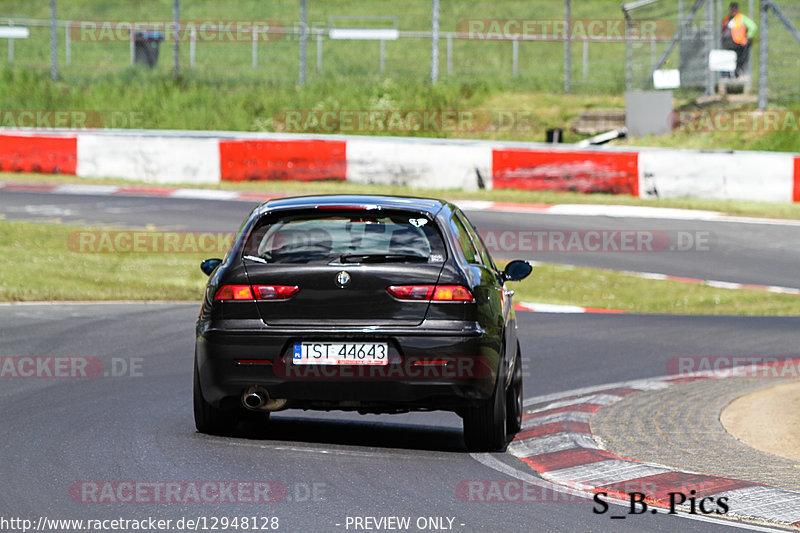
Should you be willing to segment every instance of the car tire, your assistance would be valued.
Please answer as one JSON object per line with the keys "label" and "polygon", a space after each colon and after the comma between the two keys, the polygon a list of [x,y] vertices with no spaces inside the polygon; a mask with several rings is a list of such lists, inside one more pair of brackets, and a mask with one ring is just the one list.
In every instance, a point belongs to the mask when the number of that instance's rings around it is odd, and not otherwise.
{"label": "car tire", "polygon": [[512,380],[506,394],[506,406],[507,410],[506,419],[506,430],[508,435],[512,436],[519,432],[522,426],[523,402],[523,378],[521,352],[518,344],[517,347]]}
{"label": "car tire", "polygon": [[235,423],[235,414],[228,410],[218,408],[205,401],[200,385],[199,374],[195,360],[194,377],[193,398],[195,426],[198,432],[213,435],[226,435],[232,430]]}
{"label": "car tire", "polygon": [[[506,395],[504,388],[505,379],[503,374],[498,375],[494,390],[490,399],[481,406],[466,409],[463,416],[463,430],[465,443],[469,451],[476,452],[484,452],[503,451],[506,446],[506,407],[505,403]],[[506,363],[501,363],[502,369]]]}

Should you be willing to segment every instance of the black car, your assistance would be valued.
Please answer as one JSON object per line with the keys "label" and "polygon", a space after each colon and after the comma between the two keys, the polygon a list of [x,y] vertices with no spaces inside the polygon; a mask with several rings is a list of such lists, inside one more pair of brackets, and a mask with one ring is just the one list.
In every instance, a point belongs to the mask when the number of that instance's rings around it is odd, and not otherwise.
{"label": "black car", "polygon": [[456,206],[443,200],[384,196],[334,195],[274,199],[253,209],[224,259],[204,260],[202,270],[210,276],[196,330],[194,385],[194,417],[199,432],[225,435],[237,422],[257,417],[265,422],[270,412],[286,409],[351,410],[361,413],[392,413],[433,410],[450,410],[462,416],[466,446],[475,451],[501,450],[520,428],[522,411],[522,367],[514,308],[506,282],[524,279],[533,269],[526,261],[511,261],[503,271],[497,269],[474,227]]}

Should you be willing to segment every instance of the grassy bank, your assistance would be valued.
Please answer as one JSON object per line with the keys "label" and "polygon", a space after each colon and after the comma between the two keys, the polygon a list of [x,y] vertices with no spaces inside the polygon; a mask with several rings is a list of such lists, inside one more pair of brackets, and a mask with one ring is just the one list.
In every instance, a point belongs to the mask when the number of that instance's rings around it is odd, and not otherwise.
{"label": "grassy bank", "polygon": [[[88,80],[51,82],[44,71],[5,67],[0,70],[0,87],[3,109],[0,125],[11,128],[28,125],[18,120],[18,112],[28,110],[77,111],[84,122],[76,119],[74,127],[169,129],[410,136],[543,142],[549,128],[563,128],[567,144],[585,138],[568,130],[583,109],[624,108],[623,94],[585,93],[565,93],[527,89],[497,81],[443,81],[434,86],[421,81],[398,77],[368,78],[355,83],[345,78],[333,77],[310,82],[302,88],[292,84],[242,79],[209,80],[190,74],[173,83],[168,74],[129,69]],[[800,135],[796,126],[785,131],[759,131],[745,126],[736,130],[699,131],[677,130],[669,134],[614,141],[615,145],[710,149],[753,150],[800,152]],[[755,112],[755,104],[721,104],[697,110],[691,103],[692,94],[677,97],[675,106],[703,113],[733,112],[744,113]],[[372,111],[373,120],[352,118]],[[448,123],[443,114],[463,118]],[[418,117],[432,117],[428,124]]]}
{"label": "grassy bank", "polygon": [[[5,266],[0,284],[0,301],[127,300],[173,300],[200,301],[206,279],[199,269],[200,261],[209,256],[221,256],[220,251],[198,252],[198,246],[184,245],[177,253],[161,253],[113,252],[126,248],[117,246],[81,248],[80,236],[92,231],[85,228],[0,221],[0,252]],[[526,281],[513,284],[517,301],[573,305],[621,310],[640,313],[701,314],[800,315],[800,297],[746,290],[726,290],[673,281],[653,281],[601,270],[542,264]]]}

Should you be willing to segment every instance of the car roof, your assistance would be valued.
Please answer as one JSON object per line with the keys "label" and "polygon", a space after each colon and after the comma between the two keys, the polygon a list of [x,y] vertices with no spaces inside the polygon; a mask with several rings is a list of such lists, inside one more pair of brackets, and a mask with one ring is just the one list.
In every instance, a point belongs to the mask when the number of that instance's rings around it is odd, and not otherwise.
{"label": "car roof", "polygon": [[319,206],[372,206],[393,209],[406,209],[436,215],[448,202],[442,200],[426,198],[380,195],[315,195],[311,196],[289,197],[269,200],[261,205],[261,212],[276,210],[311,208]]}

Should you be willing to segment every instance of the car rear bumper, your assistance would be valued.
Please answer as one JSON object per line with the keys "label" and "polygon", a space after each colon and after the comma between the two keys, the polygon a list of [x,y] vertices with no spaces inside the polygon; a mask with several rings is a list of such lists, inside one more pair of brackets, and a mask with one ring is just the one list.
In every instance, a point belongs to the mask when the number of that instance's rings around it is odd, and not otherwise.
{"label": "car rear bumper", "polygon": [[[365,412],[392,412],[408,410],[458,410],[489,398],[494,388],[500,353],[500,339],[489,335],[475,323],[424,324],[420,327],[402,329],[396,328],[319,329],[301,328],[237,328],[199,325],[196,346],[196,355],[201,388],[206,401],[214,405],[238,403],[244,391],[251,386],[260,386],[268,391],[270,398],[288,400],[287,408],[359,410]],[[388,342],[389,356],[388,365],[294,365],[291,356],[294,344],[305,341]]]}

